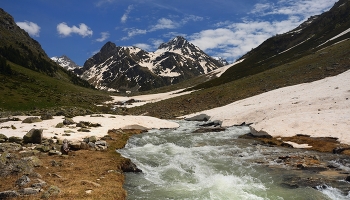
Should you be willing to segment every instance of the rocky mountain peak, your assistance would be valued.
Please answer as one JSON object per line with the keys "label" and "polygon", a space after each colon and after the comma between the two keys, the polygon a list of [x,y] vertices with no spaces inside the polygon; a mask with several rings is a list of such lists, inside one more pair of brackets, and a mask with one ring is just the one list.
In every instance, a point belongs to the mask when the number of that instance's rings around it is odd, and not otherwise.
{"label": "rocky mountain peak", "polygon": [[101,48],[100,52],[104,53],[112,51],[114,51],[117,47],[115,43],[109,41]]}
{"label": "rocky mountain peak", "polygon": [[159,49],[164,49],[168,51],[180,49],[191,48],[197,48],[194,45],[187,41],[184,37],[180,36],[178,36],[174,38],[173,39],[166,43],[162,43],[158,48]]}
{"label": "rocky mountain peak", "polygon": [[72,71],[78,68],[80,68],[80,66],[79,66],[67,56],[65,55],[63,55],[59,57],[55,57],[57,56],[50,58],[62,67],[69,71]]}

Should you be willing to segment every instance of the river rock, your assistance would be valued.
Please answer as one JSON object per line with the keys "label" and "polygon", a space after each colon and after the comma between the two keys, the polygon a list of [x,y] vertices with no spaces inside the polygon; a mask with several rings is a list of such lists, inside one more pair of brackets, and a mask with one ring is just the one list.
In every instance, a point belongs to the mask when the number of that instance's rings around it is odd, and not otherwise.
{"label": "river rock", "polygon": [[20,195],[17,191],[9,190],[11,191],[6,191],[0,192],[0,199],[9,199],[19,197]]}
{"label": "river rock", "polygon": [[64,125],[70,125],[75,124],[74,120],[70,118],[65,118],[63,122]]}
{"label": "river rock", "polygon": [[39,145],[35,147],[35,149],[41,152],[46,152],[50,151],[50,146],[46,145]]}
{"label": "river rock", "polygon": [[96,141],[95,144],[98,145],[103,146],[107,146],[107,142],[103,140],[98,140],[100,141]]}
{"label": "river rock", "polygon": [[138,173],[143,171],[141,170],[133,163],[132,162],[130,159],[126,159],[126,161],[122,164],[121,169],[124,172],[131,172]]}
{"label": "river rock", "polygon": [[218,132],[225,131],[226,129],[222,127],[215,128],[215,127],[213,128],[201,128],[194,131],[191,133],[201,133],[214,132]]}
{"label": "river rock", "polygon": [[40,189],[38,188],[24,188],[19,190],[18,189],[18,193],[22,195],[32,195],[36,194],[40,192]]}
{"label": "river rock", "polygon": [[64,127],[64,123],[62,122],[58,123],[55,127],[56,128],[63,128]]}
{"label": "river rock", "polygon": [[11,142],[19,144],[23,143],[22,142],[22,138],[16,136],[12,136],[10,137],[9,137],[8,141]]}
{"label": "river rock", "polygon": [[33,188],[42,188],[48,184],[44,181],[38,178],[37,180],[36,178],[36,183],[34,183],[30,186]]}
{"label": "river rock", "polygon": [[0,133],[0,143],[6,142],[8,139],[9,138],[5,135]]}
{"label": "river rock", "polygon": [[44,192],[42,196],[40,197],[43,199],[50,199],[52,197],[58,196],[61,191],[60,190],[57,186],[52,186],[54,185],[50,186],[48,190]]}
{"label": "river rock", "polygon": [[345,180],[345,181],[350,182],[350,176],[347,176]]}
{"label": "river rock", "polygon": [[62,155],[62,152],[55,150],[50,150],[48,153],[48,155],[52,156],[53,155]]}
{"label": "river rock", "polygon": [[53,116],[52,115],[47,113],[48,114],[45,114],[41,115],[40,119],[43,120],[48,120],[53,119]]}
{"label": "river rock", "polygon": [[23,142],[26,143],[30,143],[41,144],[42,142],[43,133],[43,129],[32,129],[24,136],[23,137]]}
{"label": "river rock", "polygon": [[210,118],[211,117],[205,114],[200,114],[189,118],[185,118],[186,121],[208,121]]}
{"label": "river rock", "polygon": [[18,179],[16,180],[15,185],[21,188],[26,185],[31,181],[29,177],[25,175],[22,176]]}
{"label": "river rock", "polygon": [[0,143],[0,152],[14,152],[22,150],[22,146],[20,144],[16,143]]}
{"label": "river rock", "polygon": [[81,142],[80,145],[80,149],[87,150],[89,149],[89,147],[88,143],[84,142]]}
{"label": "river rock", "polygon": [[249,126],[251,134],[255,137],[270,138],[271,138],[273,137],[266,132],[267,131],[262,130],[258,131],[254,128],[251,126]]}
{"label": "river rock", "polygon": [[88,139],[89,142],[95,143],[97,140],[96,136],[90,136]]}
{"label": "river rock", "polygon": [[31,166],[38,167],[42,166],[42,161],[36,156],[31,156],[29,157],[25,157],[21,159],[23,160],[31,164],[33,165]]}
{"label": "river rock", "polygon": [[25,119],[21,122],[24,123],[31,123],[42,122],[42,120],[40,118],[36,117],[29,117]]}

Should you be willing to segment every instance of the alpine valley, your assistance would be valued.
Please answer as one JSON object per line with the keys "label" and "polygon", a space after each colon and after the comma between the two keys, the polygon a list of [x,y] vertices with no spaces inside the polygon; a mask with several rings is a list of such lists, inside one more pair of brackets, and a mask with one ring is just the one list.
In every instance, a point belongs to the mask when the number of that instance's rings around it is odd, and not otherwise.
{"label": "alpine valley", "polygon": [[148,52],[136,47],[120,47],[110,41],[103,45],[99,52],[87,59],[83,66],[78,66],[66,56],[56,57],[50,59],[40,44],[19,27],[11,15],[0,7],[0,199],[116,199],[136,199],[350,199],[350,0],[339,0],[330,10],[312,17],[288,32],[276,35],[266,40],[233,63],[229,64],[221,58],[213,58],[180,36],[160,45],[156,51]]}
{"label": "alpine valley", "polygon": [[178,36],[167,43],[161,44],[156,52],[148,52],[137,47],[120,47],[111,42],[107,42],[98,53],[87,60],[82,68],[77,67],[68,57],[64,56],[59,58],[55,57],[51,58],[64,68],[72,71],[82,78],[86,80],[97,89],[103,90],[123,92],[128,91],[144,91],[169,85],[173,85],[185,80],[201,75],[206,74],[227,64],[226,60],[219,58],[215,59],[209,56],[196,46],[190,43],[184,37]]}

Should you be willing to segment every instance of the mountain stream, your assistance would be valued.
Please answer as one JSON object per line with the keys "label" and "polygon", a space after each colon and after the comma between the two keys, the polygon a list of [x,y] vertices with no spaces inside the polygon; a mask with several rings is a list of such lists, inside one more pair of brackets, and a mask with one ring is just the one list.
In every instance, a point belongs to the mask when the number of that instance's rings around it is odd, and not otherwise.
{"label": "mountain stream", "polygon": [[272,147],[256,144],[254,140],[239,139],[238,136],[249,133],[249,127],[231,127],[222,132],[191,133],[198,128],[199,122],[176,121],[181,125],[178,129],[150,130],[149,132],[131,137],[124,149],[117,150],[124,156],[131,159],[143,173],[126,173],[126,180],[124,187],[128,193],[128,199],[197,199],[201,200],[210,199],[224,200],[229,199],[246,200],[263,199],[279,200],[300,199],[318,200],[323,199],[350,199],[350,194],[345,194],[333,187],[324,185],[316,188],[286,186],[282,183],[286,178],[293,176],[293,172],[273,159],[281,155],[302,154],[307,154],[307,150],[302,150],[287,148]]}

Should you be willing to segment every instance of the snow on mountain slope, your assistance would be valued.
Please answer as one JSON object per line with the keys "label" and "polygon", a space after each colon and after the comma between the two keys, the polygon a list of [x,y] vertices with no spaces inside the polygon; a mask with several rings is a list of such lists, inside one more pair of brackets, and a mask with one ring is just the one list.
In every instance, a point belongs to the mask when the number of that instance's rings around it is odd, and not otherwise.
{"label": "snow on mountain slope", "polygon": [[166,43],[161,44],[156,52],[148,52],[136,47],[118,47],[113,43],[109,42],[104,45],[99,52],[85,62],[81,75],[79,74],[82,78],[87,80],[98,89],[114,89],[120,91],[143,91],[177,83],[190,78],[208,73],[223,66],[223,63],[209,56],[197,47],[182,37],[179,36]]}
{"label": "snow on mountain slope", "polygon": [[78,68],[80,68],[80,66],[79,66],[73,61],[69,58],[67,56],[63,55],[64,56],[56,57],[56,56],[51,58],[51,60],[55,61],[57,63],[62,67],[69,71],[72,71]]}

